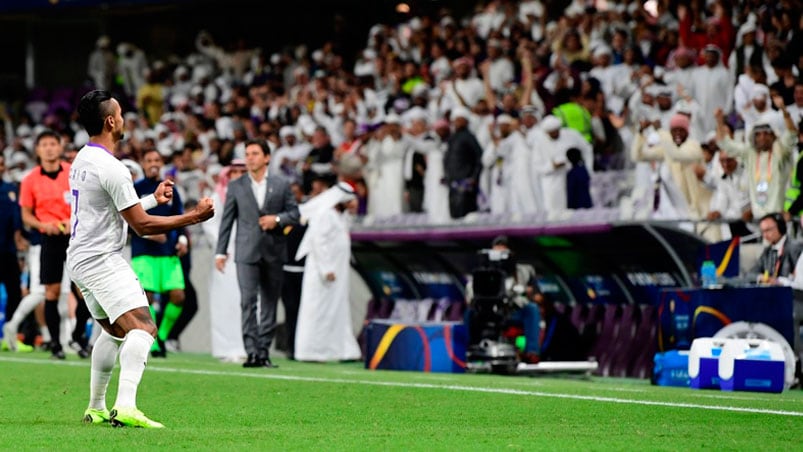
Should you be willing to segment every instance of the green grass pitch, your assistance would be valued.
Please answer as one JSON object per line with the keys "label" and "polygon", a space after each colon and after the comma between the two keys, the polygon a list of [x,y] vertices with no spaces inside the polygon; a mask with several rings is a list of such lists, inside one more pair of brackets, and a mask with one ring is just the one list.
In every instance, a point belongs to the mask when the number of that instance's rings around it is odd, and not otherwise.
{"label": "green grass pitch", "polygon": [[[89,363],[71,355],[66,362],[52,362],[46,353],[28,354],[0,353],[0,450],[411,450],[803,450],[803,391],[793,389],[782,394],[730,393],[650,386],[648,381],[600,378],[510,377],[490,375],[432,374],[365,370],[361,363],[333,364],[297,363],[276,358],[279,369],[244,369],[200,354],[173,354],[166,360],[150,360],[139,390],[139,408],[168,427],[162,431],[85,425],[80,422],[88,397]],[[107,399],[110,409],[116,393],[116,369]]]}

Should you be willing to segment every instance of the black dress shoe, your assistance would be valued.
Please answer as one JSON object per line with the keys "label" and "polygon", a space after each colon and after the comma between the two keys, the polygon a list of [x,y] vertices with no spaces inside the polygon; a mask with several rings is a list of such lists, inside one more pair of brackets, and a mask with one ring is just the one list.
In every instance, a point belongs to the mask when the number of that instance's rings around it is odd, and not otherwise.
{"label": "black dress shoe", "polygon": [[59,345],[55,345],[51,347],[51,357],[52,359],[61,360],[65,360],[66,356],[61,346]]}
{"label": "black dress shoe", "polygon": [[271,358],[266,358],[262,360],[262,366],[266,368],[278,368],[279,366],[272,363],[270,359]]}
{"label": "black dress shoe", "polygon": [[246,368],[262,367],[262,360],[258,358],[255,354],[249,354],[247,360],[243,363],[243,367]]}
{"label": "black dress shoe", "polygon": [[77,341],[69,341],[69,347],[75,351],[80,358],[85,359],[89,357],[90,353],[86,346]]}

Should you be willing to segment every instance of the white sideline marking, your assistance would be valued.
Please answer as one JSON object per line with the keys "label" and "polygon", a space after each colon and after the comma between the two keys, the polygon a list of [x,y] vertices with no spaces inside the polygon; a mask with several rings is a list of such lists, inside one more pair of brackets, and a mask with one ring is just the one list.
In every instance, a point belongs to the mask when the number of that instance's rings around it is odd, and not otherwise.
{"label": "white sideline marking", "polygon": [[[453,391],[487,393],[542,397],[610,403],[697,409],[707,410],[775,415],[797,417],[803,417],[803,412],[757,408],[707,405],[699,404],[627,399],[610,397],[555,393],[521,390],[505,388],[488,388],[459,385],[443,385],[423,383],[412,383],[314,377],[309,377],[289,375],[265,374],[245,372],[229,372],[209,370],[179,369],[177,368],[148,366],[148,370],[152,372],[180,373],[213,376],[235,376],[265,379],[345,384],[367,385],[424,389],[444,389]],[[89,367],[85,362],[63,361],[57,362],[33,359],[0,357],[0,361],[36,364],[61,365],[79,367]]]}
{"label": "white sideline marking", "polygon": [[[607,390],[618,392],[644,393],[648,391],[644,389],[631,388],[615,387],[613,388],[608,388]],[[751,399],[749,400],[753,400],[755,399]]]}

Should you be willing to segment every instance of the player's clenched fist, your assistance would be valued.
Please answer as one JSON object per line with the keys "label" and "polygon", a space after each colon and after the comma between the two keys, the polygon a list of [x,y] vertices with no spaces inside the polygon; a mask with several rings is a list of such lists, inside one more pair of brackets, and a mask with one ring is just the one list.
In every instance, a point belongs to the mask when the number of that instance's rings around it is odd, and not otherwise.
{"label": "player's clenched fist", "polygon": [[194,210],[200,221],[204,221],[210,218],[214,215],[214,204],[212,198],[205,197],[200,199],[197,205]]}
{"label": "player's clenched fist", "polygon": [[165,180],[160,183],[154,193],[156,199],[158,204],[165,204],[171,200],[173,196],[173,187],[174,183],[170,180]]}

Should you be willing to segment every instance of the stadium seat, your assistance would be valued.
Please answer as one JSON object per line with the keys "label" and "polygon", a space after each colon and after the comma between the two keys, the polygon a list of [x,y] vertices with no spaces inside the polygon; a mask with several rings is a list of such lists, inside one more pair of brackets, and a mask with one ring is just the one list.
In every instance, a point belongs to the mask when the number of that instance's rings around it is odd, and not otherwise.
{"label": "stadium seat", "polygon": [[631,355],[631,361],[629,375],[638,378],[645,378],[650,375],[653,363],[653,357],[657,349],[656,342],[657,320],[655,317],[655,307],[651,305],[641,305],[638,313],[639,319],[634,341],[641,346],[634,350]]}
{"label": "stadium seat", "polygon": [[604,305],[599,305],[590,304],[584,305],[584,309],[587,309],[587,313],[584,317],[584,321],[581,328],[577,327],[581,337],[581,348],[583,356],[593,357],[592,350],[596,343],[600,334],[601,322],[604,315]]}
{"label": "stadium seat", "polygon": [[444,316],[444,320],[449,321],[462,321],[463,319],[466,307],[466,303],[462,300],[456,300],[451,302],[449,308],[447,308],[446,315]]}
{"label": "stadium seat", "polygon": [[575,304],[572,309],[569,317],[572,324],[581,334],[585,327],[585,325],[589,311],[588,306],[584,304]]}
{"label": "stadium seat", "polygon": [[599,364],[598,374],[605,376],[609,376],[611,371],[611,364],[612,358],[615,353],[614,346],[615,348],[622,312],[621,306],[613,304],[598,307],[603,311],[601,322],[598,326],[599,333],[593,346],[592,350],[592,354],[597,360]]}
{"label": "stadium seat", "polygon": [[621,316],[618,325],[618,332],[611,357],[610,368],[610,376],[623,377],[629,376],[629,367],[631,359],[631,355],[638,345],[635,341],[635,333],[637,326],[635,319],[635,312],[638,311],[638,307],[631,304],[627,304],[621,306]]}

